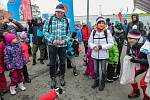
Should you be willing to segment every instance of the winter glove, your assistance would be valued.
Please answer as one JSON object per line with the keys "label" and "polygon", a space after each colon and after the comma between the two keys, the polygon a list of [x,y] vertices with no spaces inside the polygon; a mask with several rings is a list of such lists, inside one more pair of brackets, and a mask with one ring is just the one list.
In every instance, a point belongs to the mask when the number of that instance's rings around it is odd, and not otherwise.
{"label": "winter glove", "polygon": [[101,44],[100,46],[99,44],[98,49],[101,50],[102,48]]}
{"label": "winter glove", "polygon": [[129,60],[133,63],[138,63],[138,60],[134,57],[133,57]]}

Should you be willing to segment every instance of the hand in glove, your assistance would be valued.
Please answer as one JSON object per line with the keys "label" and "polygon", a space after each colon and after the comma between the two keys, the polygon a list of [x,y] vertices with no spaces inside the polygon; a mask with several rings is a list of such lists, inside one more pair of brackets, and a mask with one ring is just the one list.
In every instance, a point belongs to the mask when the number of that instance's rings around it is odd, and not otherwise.
{"label": "hand in glove", "polygon": [[98,49],[101,50],[102,48],[101,44],[100,46],[99,44]]}
{"label": "hand in glove", "polygon": [[133,57],[129,60],[133,63],[138,63],[138,62],[137,58]]}

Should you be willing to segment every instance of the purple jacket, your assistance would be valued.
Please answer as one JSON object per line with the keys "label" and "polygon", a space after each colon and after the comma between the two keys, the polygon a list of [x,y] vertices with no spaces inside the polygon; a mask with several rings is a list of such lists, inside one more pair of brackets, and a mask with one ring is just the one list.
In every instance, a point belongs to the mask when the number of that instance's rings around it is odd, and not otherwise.
{"label": "purple jacket", "polygon": [[4,62],[8,70],[17,69],[22,69],[23,67],[26,63],[25,57],[21,46],[22,45],[18,44],[13,45],[15,44],[6,43],[6,45],[4,51]]}

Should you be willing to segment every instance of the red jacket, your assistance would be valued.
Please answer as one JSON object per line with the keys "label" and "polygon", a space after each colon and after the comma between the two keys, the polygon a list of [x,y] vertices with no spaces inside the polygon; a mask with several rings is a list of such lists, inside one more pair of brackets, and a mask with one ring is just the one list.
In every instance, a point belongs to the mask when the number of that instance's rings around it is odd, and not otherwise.
{"label": "red jacket", "polygon": [[22,46],[23,51],[27,62],[31,61],[30,60],[28,50],[28,44],[24,42],[24,43],[21,44]]}
{"label": "red jacket", "polygon": [[83,41],[88,41],[89,37],[90,37],[91,31],[90,27],[88,25],[84,25],[86,26],[83,26],[81,30],[82,34]]}
{"label": "red jacket", "polygon": [[44,94],[39,97],[39,100],[56,100],[58,96],[55,90],[53,90]]}
{"label": "red jacket", "polygon": [[5,71],[4,62],[4,50],[5,46],[3,42],[0,42],[0,73],[3,73]]}

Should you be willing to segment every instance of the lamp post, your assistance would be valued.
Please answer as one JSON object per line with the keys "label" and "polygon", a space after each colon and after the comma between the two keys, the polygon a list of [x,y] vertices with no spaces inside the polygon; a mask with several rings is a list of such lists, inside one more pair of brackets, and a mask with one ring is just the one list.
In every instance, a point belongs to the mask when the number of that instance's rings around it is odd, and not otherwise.
{"label": "lamp post", "polygon": [[89,0],[87,0],[87,25],[89,21]]}

